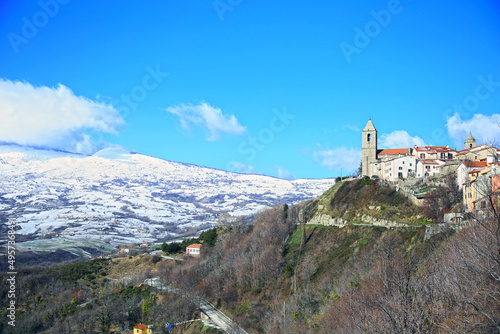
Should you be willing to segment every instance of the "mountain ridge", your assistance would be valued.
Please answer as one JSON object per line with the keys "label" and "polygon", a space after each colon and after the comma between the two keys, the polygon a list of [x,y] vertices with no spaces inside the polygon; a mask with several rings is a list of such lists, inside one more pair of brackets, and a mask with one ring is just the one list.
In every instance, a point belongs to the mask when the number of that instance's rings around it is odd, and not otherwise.
{"label": "mountain ridge", "polygon": [[0,216],[3,220],[14,219],[18,226],[17,233],[23,241],[28,240],[31,248],[37,249],[41,238],[52,240],[57,245],[60,239],[87,239],[114,246],[131,243],[156,242],[187,235],[194,235],[200,230],[214,225],[219,215],[226,213],[237,215],[249,215],[275,204],[296,203],[306,199],[314,198],[334,184],[334,179],[299,179],[291,181],[263,175],[235,173],[213,168],[162,159],[136,153],[132,153],[120,148],[108,148],[90,156],[58,151],[11,145],[0,145]]}

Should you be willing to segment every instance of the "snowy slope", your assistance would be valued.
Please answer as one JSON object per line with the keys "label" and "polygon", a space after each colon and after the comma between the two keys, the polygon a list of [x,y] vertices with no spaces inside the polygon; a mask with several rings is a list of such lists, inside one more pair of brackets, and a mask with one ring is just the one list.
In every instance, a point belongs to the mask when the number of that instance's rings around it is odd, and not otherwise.
{"label": "snowy slope", "polygon": [[64,152],[28,148],[12,145],[0,145],[0,217],[3,222],[9,219],[15,219],[19,229],[17,233],[33,239],[48,238],[84,238],[112,244],[163,240],[183,234],[193,234],[198,230],[213,224],[219,215],[226,212],[236,215],[246,215],[278,203],[293,203],[318,196],[334,184],[334,179],[318,180],[301,180],[289,181],[265,176],[241,174],[164,160],[111,148],[100,151],[90,157]]}

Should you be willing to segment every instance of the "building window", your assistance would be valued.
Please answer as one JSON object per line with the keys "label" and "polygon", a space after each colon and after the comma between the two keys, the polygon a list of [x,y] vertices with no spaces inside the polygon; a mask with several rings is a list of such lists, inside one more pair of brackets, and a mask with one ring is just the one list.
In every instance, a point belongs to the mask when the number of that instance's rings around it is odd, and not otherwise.
{"label": "building window", "polygon": [[482,202],[481,203],[481,208],[486,208],[486,202],[484,201]]}
{"label": "building window", "polygon": [[399,170],[403,170],[403,166],[402,168],[400,165]]}
{"label": "building window", "polygon": [[412,164],[412,163],[409,164],[411,168]]}
{"label": "building window", "polygon": [[404,166],[405,162],[405,161],[403,161],[402,163]]}
{"label": "building window", "polygon": [[420,154],[420,158],[423,159],[424,159],[425,155],[426,154],[421,153],[423,154]]}
{"label": "building window", "polygon": [[367,141],[370,142],[371,140],[371,134],[368,134],[367,137]]}

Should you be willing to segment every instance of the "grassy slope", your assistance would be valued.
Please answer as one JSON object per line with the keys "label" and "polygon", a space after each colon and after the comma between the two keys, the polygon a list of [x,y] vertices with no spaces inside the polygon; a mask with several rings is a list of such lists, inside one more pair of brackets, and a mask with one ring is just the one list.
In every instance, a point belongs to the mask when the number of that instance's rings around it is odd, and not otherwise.
{"label": "grassy slope", "polygon": [[400,194],[387,187],[381,187],[373,183],[361,186],[359,181],[338,183],[315,200],[307,203],[306,211],[310,219],[317,212],[350,219],[355,219],[354,213],[359,212],[377,217],[405,222],[412,226],[407,229],[392,230],[380,227],[351,226],[342,228],[310,224],[306,225],[306,243],[301,246],[302,228],[298,227],[286,243],[284,250],[287,267],[281,297],[292,305],[293,321],[307,323],[311,326],[322,318],[322,313],[326,307],[360,284],[377,262],[384,252],[397,252],[426,257],[448,236],[440,235],[432,238],[428,241],[424,241],[425,226],[426,222],[421,215],[421,209],[415,206]]}
{"label": "grassy slope", "polygon": [[309,221],[316,213],[329,215],[333,217],[340,217],[353,222],[358,222],[358,215],[365,214],[376,218],[392,220],[402,224],[415,225],[419,226],[432,223],[423,217],[423,211],[402,194],[391,187],[381,185],[376,181],[368,179],[346,181],[337,183],[315,200],[306,203],[306,210]]}
{"label": "grassy slope", "polygon": [[[424,228],[420,227],[398,230],[391,230],[383,228],[350,226],[345,228],[329,227],[318,225],[306,225],[306,245],[301,245],[302,230],[298,227],[282,248],[288,268],[283,269],[281,284],[272,291],[270,287],[248,290],[239,287],[237,306],[232,310],[224,310],[234,318],[249,313],[254,303],[265,305],[272,314],[273,305],[289,304],[291,317],[296,321],[313,325],[320,320],[326,307],[347,294],[349,290],[362,283],[364,278],[376,264],[378,254],[389,251],[399,251],[406,254],[417,253],[424,257],[444,239],[442,235],[423,242]],[[360,212],[375,216],[411,222],[418,222],[420,218],[420,209],[414,206],[403,197],[390,189],[372,184],[360,185],[360,180],[336,184],[317,199],[306,204],[309,209],[307,214],[311,216],[318,212],[339,216],[349,219],[353,213]],[[94,261],[78,284],[90,290],[88,300],[98,296],[91,292],[99,291],[105,279],[117,279],[138,274],[150,268],[154,271],[157,266],[150,257],[135,257],[131,259],[125,258],[102,262]],[[249,332],[260,333],[272,328],[272,319],[265,319],[256,315],[247,321]],[[199,331],[204,329],[198,322],[185,326],[186,333]],[[62,269],[54,272],[55,276],[63,275]],[[205,328],[209,333],[214,332]]]}

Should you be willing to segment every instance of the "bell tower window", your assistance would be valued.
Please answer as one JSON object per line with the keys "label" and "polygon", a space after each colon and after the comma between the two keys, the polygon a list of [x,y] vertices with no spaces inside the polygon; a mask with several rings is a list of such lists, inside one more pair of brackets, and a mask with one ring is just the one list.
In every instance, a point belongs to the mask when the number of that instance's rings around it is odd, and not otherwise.
{"label": "bell tower window", "polygon": [[370,142],[371,140],[371,134],[367,134],[367,141]]}

